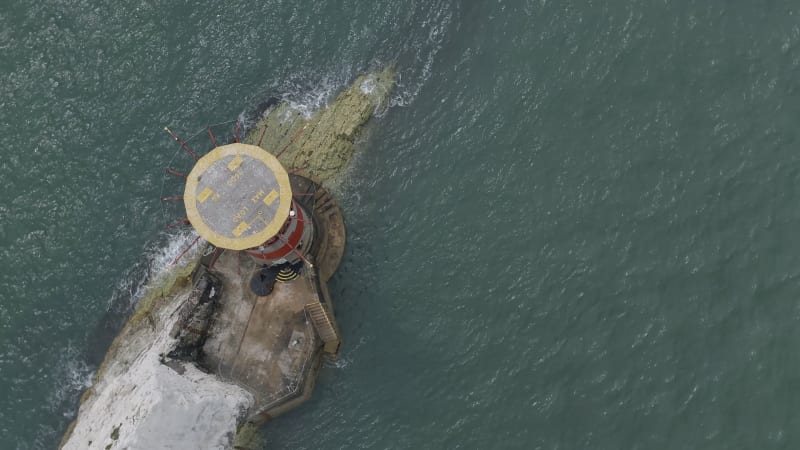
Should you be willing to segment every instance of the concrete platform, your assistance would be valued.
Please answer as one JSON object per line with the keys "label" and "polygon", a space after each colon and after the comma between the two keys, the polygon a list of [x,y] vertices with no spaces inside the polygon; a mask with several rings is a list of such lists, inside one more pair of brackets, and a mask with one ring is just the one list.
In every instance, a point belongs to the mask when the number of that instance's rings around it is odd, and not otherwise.
{"label": "concrete platform", "polygon": [[248,390],[256,400],[253,415],[268,413],[288,401],[303,395],[303,388],[314,384],[308,380],[320,363],[322,343],[303,307],[317,296],[317,290],[307,272],[291,282],[276,282],[274,289],[268,296],[258,297],[248,288],[250,279],[259,267],[253,259],[241,252],[223,253],[214,265],[213,272],[222,282],[223,298],[215,314],[203,349],[204,355],[199,364],[227,381],[232,382]]}
{"label": "concrete platform", "polygon": [[271,293],[259,297],[250,288],[250,280],[261,267],[257,261],[243,252],[227,250],[221,253],[212,264],[209,257],[201,265],[216,279],[221,291],[217,296],[218,305],[212,316],[197,364],[224,380],[246,389],[255,398],[255,405],[250,412],[250,422],[261,422],[288,410],[309,398],[324,354],[334,358],[339,346],[338,330],[331,301],[325,283],[338,266],[345,245],[345,231],[340,209],[326,190],[307,178],[294,175],[290,177],[296,200],[312,213],[317,234],[307,256],[318,264],[303,267],[298,278],[287,282],[276,282]]}

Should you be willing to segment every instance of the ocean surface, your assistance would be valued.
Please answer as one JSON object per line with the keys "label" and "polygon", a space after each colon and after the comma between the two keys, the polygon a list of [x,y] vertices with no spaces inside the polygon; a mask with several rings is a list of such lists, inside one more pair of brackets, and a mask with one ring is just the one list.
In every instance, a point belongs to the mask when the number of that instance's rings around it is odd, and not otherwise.
{"label": "ocean surface", "polygon": [[187,234],[165,228],[161,205],[163,171],[177,151],[164,126],[186,137],[202,131],[207,124],[232,123],[270,97],[284,98],[309,111],[321,107],[361,73],[394,63],[401,77],[388,109],[373,121],[339,193],[350,234],[345,259],[331,286],[344,339],[340,362],[323,368],[312,400],[263,428],[264,447],[295,449],[735,449],[800,448],[800,92],[800,3],[786,0],[661,2],[537,1],[172,1],[4,0],[0,10],[0,449],[52,449],[57,445],[108,346],[140,296],[147,278],[164,270],[188,243]]}

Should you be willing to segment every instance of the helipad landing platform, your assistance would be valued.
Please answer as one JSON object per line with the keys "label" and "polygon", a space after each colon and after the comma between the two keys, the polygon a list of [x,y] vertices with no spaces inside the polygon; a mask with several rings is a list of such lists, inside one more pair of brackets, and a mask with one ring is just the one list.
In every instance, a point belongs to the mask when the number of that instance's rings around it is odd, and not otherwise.
{"label": "helipad landing platform", "polygon": [[217,147],[199,159],[187,177],[184,200],[187,218],[202,237],[218,247],[234,250],[242,250],[260,245],[278,233],[289,215],[292,197],[288,173],[273,155],[254,145],[236,143]]}

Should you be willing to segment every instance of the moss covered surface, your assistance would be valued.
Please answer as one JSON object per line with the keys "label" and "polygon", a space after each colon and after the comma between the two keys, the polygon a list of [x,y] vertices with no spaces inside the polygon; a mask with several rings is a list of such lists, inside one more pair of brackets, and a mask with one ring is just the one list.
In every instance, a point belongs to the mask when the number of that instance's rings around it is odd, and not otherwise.
{"label": "moss covered surface", "polygon": [[376,113],[386,108],[396,75],[393,67],[388,67],[381,71],[360,76],[329,105],[307,117],[286,102],[280,103],[259,120],[256,125],[245,138],[246,143],[258,145],[274,154],[289,171],[312,179],[322,184],[328,184],[342,173],[352,159],[356,142],[368,120]]}

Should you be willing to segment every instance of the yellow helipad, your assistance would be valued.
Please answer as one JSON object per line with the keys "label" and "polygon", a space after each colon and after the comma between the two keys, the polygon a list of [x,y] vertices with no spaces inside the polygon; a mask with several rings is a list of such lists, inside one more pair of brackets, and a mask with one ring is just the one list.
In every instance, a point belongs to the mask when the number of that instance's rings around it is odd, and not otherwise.
{"label": "yellow helipad", "polygon": [[241,250],[258,246],[277,234],[289,215],[292,197],[288,174],[276,158],[261,148],[253,145],[237,143],[217,147],[198,160],[188,176],[184,194],[184,202],[188,220],[202,237],[218,247],[235,250]]}

